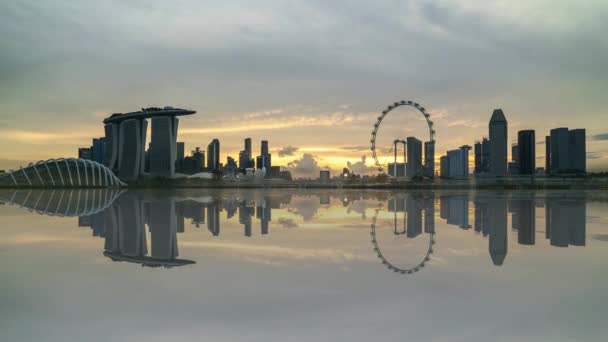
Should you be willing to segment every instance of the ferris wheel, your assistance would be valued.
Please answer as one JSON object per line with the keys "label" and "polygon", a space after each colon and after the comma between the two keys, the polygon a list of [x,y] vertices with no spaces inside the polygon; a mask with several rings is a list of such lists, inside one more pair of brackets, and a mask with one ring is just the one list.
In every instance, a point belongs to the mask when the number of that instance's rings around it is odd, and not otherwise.
{"label": "ferris wheel", "polygon": [[[385,165],[381,164],[378,157],[379,157],[376,148],[376,139],[380,128],[383,121],[390,112],[397,108],[401,106],[410,106],[415,108],[418,112],[422,114],[428,126],[429,132],[429,139],[428,141],[434,144],[435,142],[435,131],[433,127],[433,122],[430,117],[430,114],[426,112],[425,108],[419,104],[415,102],[411,101],[398,101],[400,102],[395,102],[382,111],[375,124],[372,132],[371,145],[371,149],[375,164],[381,172]],[[397,143],[406,143],[402,140],[397,139],[394,142],[396,150]]]}

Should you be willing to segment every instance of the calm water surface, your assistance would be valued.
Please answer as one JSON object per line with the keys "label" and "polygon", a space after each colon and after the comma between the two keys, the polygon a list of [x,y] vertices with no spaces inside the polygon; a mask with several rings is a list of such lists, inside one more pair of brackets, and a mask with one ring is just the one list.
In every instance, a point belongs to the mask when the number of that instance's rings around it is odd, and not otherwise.
{"label": "calm water surface", "polygon": [[118,191],[104,190],[27,191],[0,190],[0,341],[166,341],[170,340],[243,341],[607,341],[608,329],[608,204],[601,193],[563,192],[436,192],[245,190]]}

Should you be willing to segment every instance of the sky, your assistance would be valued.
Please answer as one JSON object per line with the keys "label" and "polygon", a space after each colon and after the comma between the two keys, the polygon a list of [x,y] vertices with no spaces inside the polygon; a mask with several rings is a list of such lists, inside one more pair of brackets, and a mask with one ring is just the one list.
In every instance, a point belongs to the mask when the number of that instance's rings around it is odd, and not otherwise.
{"label": "sky", "polygon": [[[608,2],[601,0],[577,1],[408,0],[206,1],[22,1],[0,2],[0,169],[10,169],[41,159],[77,156],[77,148],[88,146],[93,137],[103,136],[102,120],[112,113],[134,111],[143,107],[168,105],[197,110],[197,115],[181,118],[178,141],[185,141],[187,150],[205,146],[214,138],[221,139],[221,159],[238,156],[245,137],[252,137],[257,152],[263,139],[268,140],[275,165],[289,166],[297,177],[318,176],[318,169],[340,170],[345,166],[362,173],[374,170],[369,148],[372,129],[379,112],[394,101],[413,100],[428,110],[437,130],[437,157],[446,151],[487,136],[489,119],[494,108],[502,108],[509,123],[510,143],[515,142],[518,129],[536,129],[538,166],[544,166],[544,136],[554,127],[587,128],[588,169],[592,171],[608,170],[608,49],[607,30]],[[401,108],[391,113],[379,131],[379,154],[383,162],[390,159],[390,141],[412,135],[427,141],[429,132],[419,113]]]}

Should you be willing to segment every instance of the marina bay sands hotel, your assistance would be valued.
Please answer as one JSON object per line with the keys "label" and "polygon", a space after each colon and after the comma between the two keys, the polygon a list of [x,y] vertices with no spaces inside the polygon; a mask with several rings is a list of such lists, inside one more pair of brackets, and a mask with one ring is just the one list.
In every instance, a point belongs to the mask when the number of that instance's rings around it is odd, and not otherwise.
{"label": "marina bay sands hotel", "polygon": [[104,160],[104,164],[116,173],[121,180],[130,181],[136,180],[144,174],[145,164],[145,148],[148,119],[151,119],[151,144],[148,152],[150,161],[149,169],[151,176],[170,177],[175,176],[175,167],[177,140],[178,116],[196,114],[193,110],[180,109],[167,106],[162,108],[153,107],[144,108],[140,111],[127,113],[116,113],[104,119],[106,143]]}

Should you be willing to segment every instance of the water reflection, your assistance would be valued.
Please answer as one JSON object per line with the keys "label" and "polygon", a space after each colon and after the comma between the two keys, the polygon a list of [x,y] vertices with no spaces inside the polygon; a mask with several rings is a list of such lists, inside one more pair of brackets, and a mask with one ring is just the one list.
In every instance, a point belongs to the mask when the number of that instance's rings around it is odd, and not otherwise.
{"label": "water reflection", "polygon": [[[489,256],[493,265],[500,266],[507,260],[509,235],[517,236],[517,244],[531,247],[537,243],[537,221],[544,219],[544,235],[551,247],[586,246],[586,199],[584,193],[574,192],[546,193],[524,192],[457,192],[453,193],[429,192],[395,193],[380,191],[359,192],[339,191],[301,191],[241,190],[182,192],[149,192],[108,190],[16,190],[0,192],[1,201],[24,207],[40,214],[59,216],[78,216],[78,225],[91,228],[93,236],[105,238],[104,255],[114,261],[122,261],[152,267],[172,267],[193,264],[193,260],[179,259],[178,234],[186,231],[186,219],[196,229],[206,227],[210,237],[219,237],[222,233],[222,223],[228,220],[238,220],[244,237],[249,238],[255,235],[265,236],[270,234],[271,226],[291,229],[300,227],[294,219],[280,216],[273,222],[272,210],[282,210],[298,217],[305,222],[320,220],[319,213],[338,210],[343,218],[352,213],[360,214],[361,227],[371,227],[372,247],[383,265],[392,271],[404,274],[416,273],[426,266],[437,248],[435,241],[441,237],[441,230],[436,231],[436,219],[476,238],[487,238]],[[399,255],[389,255],[382,249],[387,242],[408,241],[424,246],[419,259],[410,266],[399,266],[390,261]],[[384,226],[390,226],[391,233],[387,239],[378,237]],[[512,233],[507,230],[510,216]]]}

